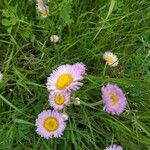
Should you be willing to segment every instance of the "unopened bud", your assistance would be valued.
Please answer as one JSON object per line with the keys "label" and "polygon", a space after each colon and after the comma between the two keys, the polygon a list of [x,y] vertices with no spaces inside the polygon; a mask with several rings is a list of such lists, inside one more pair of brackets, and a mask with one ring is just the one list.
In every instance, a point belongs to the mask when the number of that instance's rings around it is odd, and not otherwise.
{"label": "unopened bud", "polygon": [[58,35],[53,35],[50,37],[50,41],[54,43],[57,43],[59,40],[60,39]]}
{"label": "unopened bud", "polygon": [[63,115],[66,121],[67,119],[68,121],[68,117],[70,117],[65,113],[63,113]]}
{"label": "unopened bud", "polygon": [[81,104],[81,102],[79,98],[77,98],[79,97],[75,98],[74,103],[74,105],[78,105],[77,106]]}

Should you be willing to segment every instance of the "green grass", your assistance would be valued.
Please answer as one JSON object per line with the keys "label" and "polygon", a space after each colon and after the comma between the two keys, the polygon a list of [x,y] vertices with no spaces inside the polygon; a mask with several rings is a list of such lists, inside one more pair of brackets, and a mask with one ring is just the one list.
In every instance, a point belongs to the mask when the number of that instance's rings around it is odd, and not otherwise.
{"label": "green grass", "polygon": [[[0,18],[1,22],[0,27],[0,70],[3,72],[4,78],[0,85],[0,149],[31,150],[43,150],[47,149],[52,150],[102,150],[107,146],[113,143],[120,145],[126,150],[150,150],[150,128],[148,125],[150,117],[150,49],[150,4],[149,0],[100,0],[50,0],[46,2],[49,7],[49,18],[43,19],[35,7],[37,1],[29,0],[0,0]],[[84,104],[77,106],[71,106],[66,110],[69,115],[69,119],[68,124],[63,136],[58,139],[52,139],[46,140],[38,136],[35,131],[35,120],[40,112],[49,107],[48,98],[48,93],[45,85],[47,78],[51,71],[61,64],[72,63],[80,61],[86,64],[87,68],[87,74],[84,80],[84,85],[79,91],[75,92],[75,96],[80,98]],[[126,94],[128,103],[126,111],[119,117],[113,116],[103,111],[103,107],[102,103],[94,105],[96,102],[101,101],[100,90],[107,82],[116,84],[122,88]],[[105,63],[102,58],[103,54],[106,50],[110,50],[118,55],[120,63],[117,68],[106,67],[104,72]],[[49,38],[53,34],[57,34],[61,36],[61,41],[57,44],[50,43]]]}

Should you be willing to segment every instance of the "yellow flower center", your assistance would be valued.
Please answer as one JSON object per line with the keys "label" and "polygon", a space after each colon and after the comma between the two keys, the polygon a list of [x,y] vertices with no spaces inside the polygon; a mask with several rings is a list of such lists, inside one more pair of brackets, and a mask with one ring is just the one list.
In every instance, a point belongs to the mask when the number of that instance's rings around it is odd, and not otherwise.
{"label": "yellow flower center", "polygon": [[47,10],[45,8],[42,12],[43,16],[47,16]]}
{"label": "yellow flower center", "polygon": [[112,64],[114,63],[114,60],[112,56],[108,56],[107,61]]}
{"label": "yellow flower center", "polygon": [[54,100],[57,105],[61,105],[64,104],[65,100],[65,96],[63,95],[55,95]]}
{"label": "yellow flower center", "polygon": [[56,85],[57,89],[62,90],[63,90],[67,87],[73,82],[73,78],[71,74],[69,74],[65,73],[67,74],[62,74],[57,80]]}
{"label": "yellow flower center", "polygon": [[52,132],[57,130],[59,125],[58,119],[54,117],[49,117],[45,119],[44,123],[44,127],[48,132]]}
{"label": "yellow flower center", "polygon": [[110,95],[111,102],[113,106],[117,104],[118,103],[118,99],[115,93],[113,92],[111,92]]}

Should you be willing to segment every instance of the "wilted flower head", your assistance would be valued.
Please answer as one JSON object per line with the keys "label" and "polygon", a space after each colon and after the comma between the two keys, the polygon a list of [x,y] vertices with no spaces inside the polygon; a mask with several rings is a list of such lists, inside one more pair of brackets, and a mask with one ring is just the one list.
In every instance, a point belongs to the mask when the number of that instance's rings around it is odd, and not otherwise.
{"label": "wilted flower head", "polygon": [[110,113],[114,115],[119,115],[125,110],[126,104],[126,98],[122,90],[116,85],[111,84],[107,84],[106,87],[102,87],[101,92],[102,90],[102,96],[103,102],[105,106],[104,107],[108,113]]}
{"label": "wilted flower head", "polygon": [[112,145],[108,147],[107,146],[105,150],[122,150],[124,149],[120,146],[116,145]]}
{"label": "wilted flower head", "polygon": [[37,0],[37,7],[40,12],[41,12],[44,5],[44,4],[43,0]]}
{"label": "wilted flower head", "polygon": [[44,18],[48,17],[49,11],[49,7],[45,5],[44,5],[41,10],[41,13]]}
{"label": "wilted flower head", "polygon": [[44,111],[39,114],[37,119],[36,120],[36,128],[37,126],[36,132],[42,137],[46,138],[46,139],[55,137],[56,138],[60,137],[63,133],[63,132],[66,127],[65,117],[60,113],[56,111],[46,110],[48,111]]}
{"label": "wilted flower head", "polygon": [[49,102],[52,107],[56,110],[60,110],[64,108],[65,106],[69,106],[70,104],[70,92],[64,92],[66,93],[61,92],[63,93],[59,93],[51,94],[49,96]]}
{"label": "wilted flower head", "polygon": [[53,35],[50,37],[50,41],[54,43],[57,43],[59,40],[60,39],[58,35]]}
{"label": "wilted flower head", "polygon": [[116,67],[118,65],[119,61],[116,55],[111,52],[105,52],[103,57],[107,64],[113,67]]}
{"label": "wilted flower head", "polygon": [[82,87],[81,79],[82,81],[83,77],[77,70],[76,71],[72,65],[61,65],[63,66],[59,66],[57,69],[52,72],[48,78],[47,82],[47,86],[48,90],[52,93],[50,94],[54,93],[69,92],[72,90],[76,90],[80,88],[81,85]]}

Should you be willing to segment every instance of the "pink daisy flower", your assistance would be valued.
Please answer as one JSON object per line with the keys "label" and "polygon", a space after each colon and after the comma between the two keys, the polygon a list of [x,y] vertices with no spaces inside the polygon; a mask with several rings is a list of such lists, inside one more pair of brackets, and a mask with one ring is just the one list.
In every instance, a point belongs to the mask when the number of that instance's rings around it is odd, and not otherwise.
{"label": "pink daisy flower", "polygon": [[81,75],[85,75],[86,71],[86,69],[85,65],[81,62],[80,63],[76,63],[73,65],[74,69],[78,71]]}
{"label": "pink daisy flower", "polygon": [[36,4],[39,11],[41,12],[44,5],[44,4],[43,0],[37,0],[37,4]]}
{"label": "pink daisy flower", "polygon": [[63,133],[64,129],[66,128],[66,124],[64,115],[56,111],[47,110],[46,112],[45,110],[39,114],[37,119],[36,120],[36,128],[37,126],[36,132],[42,137],[47,138],[45,139],[52,138],[56,138],[60,137]]}
{"label": "pink daisy flower", "polygon": [[47,88],[51,93],[52,94],[54,93],[69,92],[72,90],[76,90],[80,88],[81,85],[82,87],[82,83],[80,82],[83,78],[81,74],[79,74],[77,70],[76,71],[72,65],[63,65],[61,66],[60,66],[55,70],[52,72],[48,78],[47,83]]}
{"label": "pink daisy flower", "polygon": [[119,61],[116,55],[111,52],[105,52],[103,57],[107,64],[113,67],[116,67],[118,65]]}
{"label": "pink daisy flower", "polygon": [[116,145],[112,145],[108,147],[107,146],[105,150],[122,150],[124,149],[120,146]]}
{"label": "pink daisy flower", "polygon": [[41,13],[44,18],[48,17],[49,11],[49,7],[45,5],[44,5],[41,10]]}
{"label": "pink daisy flower", "polygon": [[101,88],[103,102],[105,106],[104,107],[107,112],[112,114],[115,115],[119,115],[125,110],[126,104],[126,98],[122,90],[116,85],[111,84],[107,84],[106,87],[102,87],[102,90]]}
{"label": "pink daisy flower", "polygon": [[65,92],[67,93],[56,93],[52,95],[50,93],[49,98],[49,102],[52,107],[56,110],[60,110],[64,108],[65,106],[69,106],[70,104],[70,92]]}

